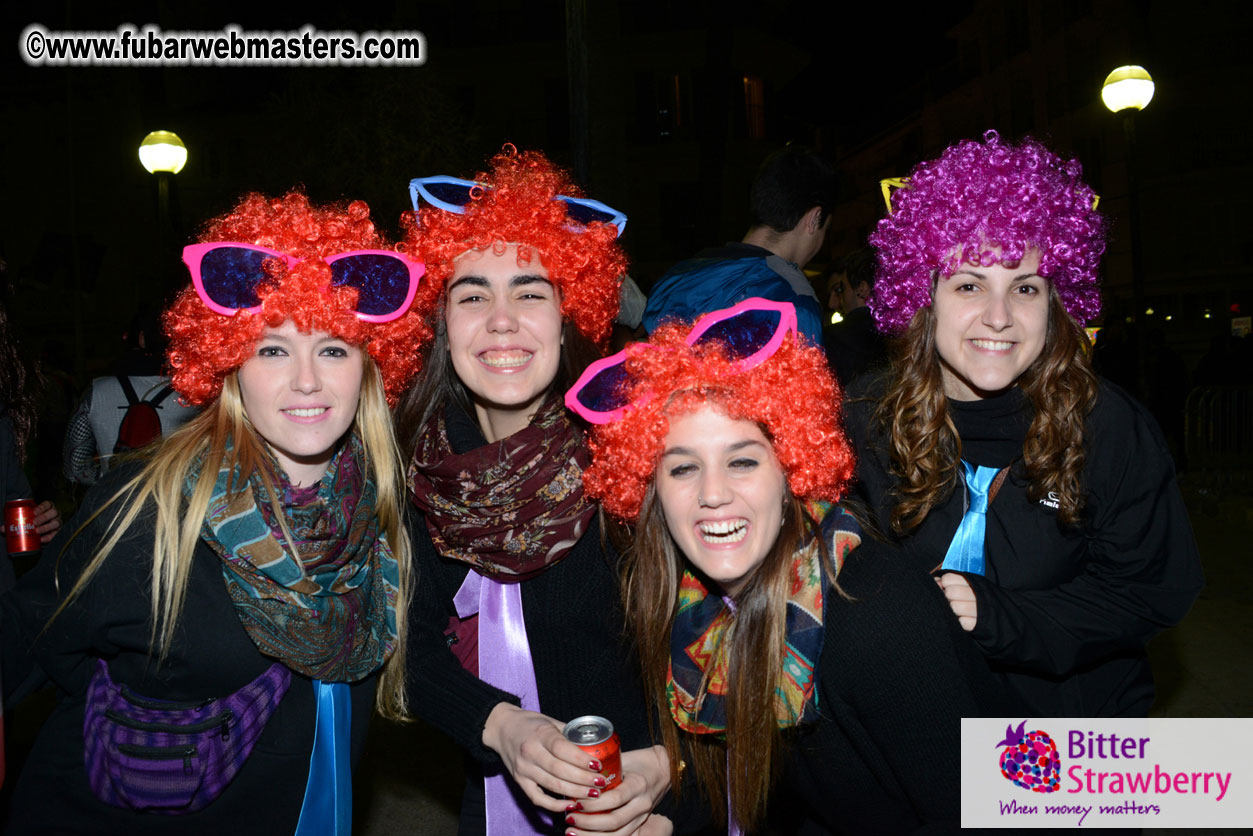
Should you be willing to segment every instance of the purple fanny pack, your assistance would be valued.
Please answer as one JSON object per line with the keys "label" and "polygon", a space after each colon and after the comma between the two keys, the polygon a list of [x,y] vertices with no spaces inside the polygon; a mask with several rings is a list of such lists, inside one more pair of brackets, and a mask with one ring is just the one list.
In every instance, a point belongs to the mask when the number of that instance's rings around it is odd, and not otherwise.
{"label": "purple fanny pack", "polygon": [[100,659],[88,688],[84,717],[85,765],[91,788],[98,799],[115,807],[159,813],[184,813],[201,809],[218,797],[239,771],[290,684],[290,670],[276,661],[261,676],[228,696],[196,702],[174,702],[143,697],[110,679],[106,662]]}

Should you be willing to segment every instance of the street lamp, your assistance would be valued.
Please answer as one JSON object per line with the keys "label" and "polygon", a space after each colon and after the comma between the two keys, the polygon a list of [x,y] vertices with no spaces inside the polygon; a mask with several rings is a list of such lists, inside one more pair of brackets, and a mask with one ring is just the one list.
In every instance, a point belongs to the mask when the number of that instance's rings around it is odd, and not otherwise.
{"label": "street lamp", "polygon": [[138,152],[141,163],[149,173],[163,173],[178,174],[185,165],[188,154],[185,144],[175,133],[167,131],[155,131],[148,134],[140,144]]}
{"label": "street lamp", "polygon": [[159,255],[161,262],[165,262],[171,236],[170,187],[170,177],[182,170],[186,163],[188,154],[185,144],[174,132],[160,130],[149,133],[140,144],[138,153],[141,163],[148,172],[156,175],[158,180],[158,221]]}
{"label": "street lamp", "polygon": [[[1144,281],[1140,270],[1141,254],[1140,218],[1137,192],[1135,126],[1135,115],[1146,107],[1152,99],[1155,86],[1150,74],[1142,67],[1135,65],[1119,67],[1109,73],[1102,86],[1101,97],[1106,107],[1113,113],[1121,113],[1124,131],[1128,201],[1128,219],[1130,226],[1130,261],[1134,312],[1146,311]],[[1147,336],[1144,322],[1137,315],[1137,384],[1142,398],[1148,398]]]}

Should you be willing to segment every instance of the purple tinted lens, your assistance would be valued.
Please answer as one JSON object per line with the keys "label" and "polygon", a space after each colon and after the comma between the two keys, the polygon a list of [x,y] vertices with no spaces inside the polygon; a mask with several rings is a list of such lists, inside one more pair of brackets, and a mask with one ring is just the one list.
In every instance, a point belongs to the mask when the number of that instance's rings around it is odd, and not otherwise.
{"label": "purple tinted lens", "polygon": [[566,206],[567,216],[572,220],[582,225],[586,225],[593,222],[611,223],[615,216],[602,210],[581,204],[571,199],[566,199]]}
{"label": "purple tinted lens", "polygon": [[439,201],[456,206],[464,206],[471,201],[470,191],[472,186],[465,184],[441,182],[434,183],[428,181],[420,186],[432,197]]}
{"label": "purple tinted lens", "polygon": [[625,362],[603,369],[576,394],[579,402],[591,411],[602,413],[611,412],[628,404],[627,391],[628,379]]}
{"label": "purple tinted lens", "polygon": [[376,316],[386,315],[399,310],[407,298],[410,280],[409,266],[398,257],[379,254],[361,254],[343,257],[331,263],[333,285],[356,287],[359,292],[357,307],[359,313]]}
{"label": "purple tinted lens", "polygon": [[246,248],[223,246],[205,252],[200,265],[201,280],[207,295],[216,303],[224,307],[234,309],[249,309],[261,304],[256,290],[259,283],[265,279],[264,262],[273,257],[263,252]]}
{"label": "purple tinted lens", "polygon": [[714,324],[697,338],[697,343],[715,341],[723,343],[730,359],[739,360],[752,356],[767,345],[780,327],[781,316],[777,310],[749,310]]}

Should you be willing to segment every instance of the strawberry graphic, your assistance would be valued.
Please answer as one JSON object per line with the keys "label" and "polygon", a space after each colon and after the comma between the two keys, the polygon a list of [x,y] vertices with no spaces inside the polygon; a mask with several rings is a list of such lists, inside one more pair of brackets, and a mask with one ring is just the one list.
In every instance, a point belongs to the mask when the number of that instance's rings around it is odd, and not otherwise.
{"label": "strawberry graphic", "polygon": [[1005,747],[1000,756],[1000,768],[1004,777],[1019,786],[1032,792],[1049,793],[1059,790],[1060,772],[1060,760],[1056,744],[1046,732],[1039,730],[1025,732],[1026,720],[1015,729],[1010,724],[1006,730],[1006,738],[996,745]]}

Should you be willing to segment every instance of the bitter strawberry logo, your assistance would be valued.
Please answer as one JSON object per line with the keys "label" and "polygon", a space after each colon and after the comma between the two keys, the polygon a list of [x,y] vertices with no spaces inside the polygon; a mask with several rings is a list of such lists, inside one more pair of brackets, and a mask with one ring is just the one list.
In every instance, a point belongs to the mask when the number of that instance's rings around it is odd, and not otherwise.
{"label": "bitter strawberry logo", "polygon": [[996,745],[1005,747],[1000,756],[1000,766],[1003,776],[1011,782],[1032,792],[1051,793],[1059,790],[1060,774],[1060,759],[1057,747],[1050,735],[1040,730],[1025,732],[1026,720],[1015,729],[1012,725],[1007,726],[1005,739]]}

